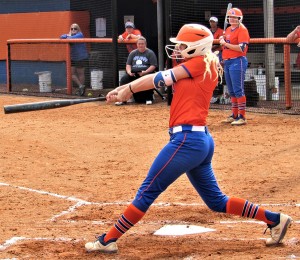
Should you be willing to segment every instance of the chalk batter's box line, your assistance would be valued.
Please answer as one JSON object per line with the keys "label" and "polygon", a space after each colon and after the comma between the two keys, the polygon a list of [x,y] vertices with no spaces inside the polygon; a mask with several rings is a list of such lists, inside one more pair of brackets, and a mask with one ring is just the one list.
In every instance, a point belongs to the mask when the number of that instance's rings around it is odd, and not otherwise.
{"label": "chalk batter's box line", "polygon": [[12,237],[11,239],[7,240],[1,245],[0,246],[0,251],[3,251],[11,246],[15,245],[21,241],[21,242],[26,241],[41,241],[58,242],[69,242],[76,243],[84,241],[82,240],[84,239],[79,240],[71,238],[63,238],[65,237],[54,238],[36,237],[37,238],[19,237]]}
{"label": "chalk batter's box line", "polygon": [[[2,252],[11,247],[18,244],[19,243],[25,241],[45,241],[63,243],[67,242],[78,243],[82,243],[82,241],[86,242],[85,239],[79,239],[67,238],[63,237],[57,238],[35,237],[37,238],[19,237],[12,237],[11,239],[7,240],[2,244],[0,244],[0,253],[2,250]],[[235,238],[237,237],[231,238],[222,237],[208,238],[202,236],[201,238],[202,240],[215,241],[247,241],[267,240],[264,238]],[[284,242],[284,245],[293,247],[298,243],[298,239],[292,238]],[[298,258],[297,256],[293,255],[293,258]],[[283,258],[286,259],[292,259],[291,257],[287,257],[289,258]]]}
{"label": "chalk batter's box line", "polygon": [[[12,185],[7,183],[0,183],[0,186],[6,186],[19,189],[37,193],[42,195],[46,195],[51,196],[70,201],[74,201],[77,203],[72,206],[66,211],[64,211],[52,217],[51,220],[54,220],[60,216],[70,213],[75,210],[79,207],[83,205],[97,205],[101,206],[116,205],[127,205],[131,202],[120,202],[100,203],[90,202],[79,199],[75,197],[60,195],[55,193],[38,190],[25,187]],[[32,241],[41,241],[64,242],[80,242],[83,240],[75,240],[72,238],[35,238],[17,237],[13,237],[0,246],[0,251],[3,251],[9,247],[14,245],[21,241],[27,240]],[[183,203],[154,203],[153,206],[166,207],[174,205],[178,206],[204,206],[204,203],[189,203],[191,204]],[[220,221],[220,224],[236,224],[240,223],[257,224],[266,224],[262,222],[258,221],[241,220],[243,221]],[[209,240],[220,241],[255,241],[259,239],[263,239],[265,238],[251,239],[244,239],[232,238],[234,239],[226,238],[215,238]],[[300,204],[260,204],[263,206],[274,206],[295,207],[299,207]],[[100,221],[96,222],[95,221],[91,223],[104,225],[105,223]],[[294,221],[294,225],[295,223],[299,224],[300,221]],[[147,224],[157,224],[159,223],[153,222]],[[290,243],[288,240],[288,244],[293,243],[292,239]],[[170,223],[174,223],[174,220],[170,221]],[[167,223],[166,219],[163,223]]]}
{"label": "chalk batter's box line", "polygon": [[[6,186],[19,189],[37,193],[39,194],[51,196],[71,201],[75,201],[82,204],[87,205],[98,205],[102,206],[117,205],[127,205],[131,203],[129,201],[125,202],[124,201],[106,202],[91,202],[87,201],[71,196],[62,195],[55,193],[39,190],[34,189],[20,186],[18,186],[6,183],[1,183],[0,181],[0,186]],[[157,203],[152,204],[159,207],[172,206],[203,206],[206,204],[202,203],[191,203],[171,202],[161,202]],[[263,206],[275,206],[294,207],[300,207],[300,202],[299,204],[295,203],[277,203],[271,204],[261,203],[263,204],[258,204],[256,205]]]}
{"label": "chalk batter's box line", "polygon": [[[209,226],[218,225],[218,224],[222,225],[237,224],[243,224],[266,225],[266,223],[262,221],[254,220],[234,220],[236,221],[230,220],[223,221],[222,219],[221,221],[216,221],[208,223]],[[62,220],[59,222],[66,223],[85,224],[98,225],[100,226],[105,225],[109,225],[113,224],[117,221],[115,220]],[[159,221],[160,220],[154,221],[142,221],[144,220],[139,221],[139,224],[154,225],[164,225],[168,224],[179,225],[190,225],[194,223],[183,221],[177,220],[171,219],[173,220],[167,220],[166,219]],[[300,224],[300,220],[293,220],[293,224]]]}
{"label": "chalk batter's box line", "polygon": [[[18,189],[36,193],[43,195],[53,196],[54,197],[65,200],[72,201],[76,202],[76,204],[71,206],[66,210],[61,212],[61,213],[54,215],[50,220],[50,221],[54,221],[58,218],[62,216],[73,212],[78,208],[84,205],[97,205],[101,206],[118,205],[128,205],[131,203],[129,202],[120,201],[114,202],[106,202],[100,203],[94,202],[90,202],[71,196],[67,196],[41,190],[33,189],[25,187],[19,186],[14,185],[6,183],[0,183],[0,186],[5,186]],[[206,204],[202,203],[182,203],[178,202],[170,203],[161,202],[159,203],[154,203],[153,206],[161,207],[176,206],[182,206],[186,207],[195,206],[203,206]],[[292,204],[288,203],[278,204],[267,204],[263,203],[265,204],[259,204],[257,205],[264,206],[270,206],[291,207],[300,207],[300,204]]]}

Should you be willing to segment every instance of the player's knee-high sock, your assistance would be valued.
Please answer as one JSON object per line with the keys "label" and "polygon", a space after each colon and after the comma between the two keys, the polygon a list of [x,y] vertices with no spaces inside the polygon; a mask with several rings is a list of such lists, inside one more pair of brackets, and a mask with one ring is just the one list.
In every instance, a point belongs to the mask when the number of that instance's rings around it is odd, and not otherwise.
{"label": "player's knee-high sock", "polygon": [[242,216],[242,217],[253,218],[264,222],[270,225],[273,225],[278,223],[280,218],[280,214],[278,213],[274,213],[270,211],[264,209],[244,199],[231,197],[228,201],[226,205],[226,213]]}
{"label": "player's knee-high sock", "polygon": [[246,101],[246,96],[242,96],[242,97],[237,98],[238,108],[238,114],[243,116],[245,118]]}
{"label": "player's knee-high sock", "polygon": [[119,238],[127,231],[139,221],[145,214],[146,213],[141,211],[132,204],[130,204],[115,224],[109,231],[106,235],[104,239],[104,243],[111,239],[117,239]]}
{"label": "player's knee-high sock", "polygon": [[235,97],[231,97],[231,104],[233,116],[235,119],[238,115],[238,99]]}

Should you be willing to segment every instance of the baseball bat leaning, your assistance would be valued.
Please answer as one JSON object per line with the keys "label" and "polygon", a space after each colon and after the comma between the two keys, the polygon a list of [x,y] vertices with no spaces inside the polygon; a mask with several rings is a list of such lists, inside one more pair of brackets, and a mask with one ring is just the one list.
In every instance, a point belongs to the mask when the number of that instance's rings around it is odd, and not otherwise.
{"label": "baseball bat leaning", "polygon": [[225,32],[225,31],[228,25],[228,20],[227,22],[228,18],[228,14],[227,16],[229,10],[232,8],[232,3],[228,3],[228,4],[225,17],[224,26],[224,34]]}
{"label": "baseball bat leaning", "polygon": [[8,105],[4,106],[4,113],[6,114],[24,112],[40,110],[51,109],[64,107],[73,105],[78,104],[97,101],[102,101],[106,100],[106,98],[101,96],[101,97],[92,98],[84,99],[67,99],[59,100],[47,101],[28,103],[12,105]]}

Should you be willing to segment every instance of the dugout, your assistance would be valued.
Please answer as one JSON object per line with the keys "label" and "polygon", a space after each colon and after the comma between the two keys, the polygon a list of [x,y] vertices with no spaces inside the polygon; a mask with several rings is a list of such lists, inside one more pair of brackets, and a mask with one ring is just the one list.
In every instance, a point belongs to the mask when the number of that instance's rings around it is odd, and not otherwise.
{"label": "dugout", "polygon": [[[74,0],[50,0],[40,1],[36,0],[28,1],[15,0],[9,1],[0,0],[0,21],[3,29],[0,38],[0,84],[5,84],[7,80],[6,76],[6,53],[7,51],[6,40],[11,39],[59,38],[61,34],[68,32],[69,26],[73,23],[79,24],[86,38],[115,38],[125,30],[124,25],[124,16],[133,16],[136,27],[140,29],[146,38],[148,43],[148,47],[157,53],[157,10],[155,1],[147,0],[131,0],[129,5],[127,1],[95,0],[84,1]],[[25,84],[34,84],[37,80],[36,75],[31,72],[48,70],[53,71],[52,75],[53,85],[62,86],[66,84],[65,76],[64,51],[60,47],[31,45],[25,48],[18,46],[16,50],[12,49],[12,83],[18,84],[21,82]],[[95,44],[91,43],[88,47],[91,54],[92,63],[93,67],[102,69],[105,73],[104,81],[104,85],[110,87],[114,84],[112,77],[114,70],[120,70],[124,69],[128,53],[124,44],[121,45],[116,48],[110,44]],[[105,20],[105,33],[101,36],[98,35],[97,20],[100,18]],[[89,68],[86,72],[86,79],[89,79]],[[97,56],[97,62],[94,61]]]}

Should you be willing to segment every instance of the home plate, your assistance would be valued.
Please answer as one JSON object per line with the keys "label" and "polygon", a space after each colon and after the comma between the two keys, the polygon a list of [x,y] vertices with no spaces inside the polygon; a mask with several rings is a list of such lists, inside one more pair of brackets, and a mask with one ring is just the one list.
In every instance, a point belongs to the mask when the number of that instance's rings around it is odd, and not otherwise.
{"label": "home plate", "polygon": [[154,235],[171,236],[177,236],[194,234],[217,231],[214,229],[212,229],[199,226],[191,225],[165,225],[154,233]]}

